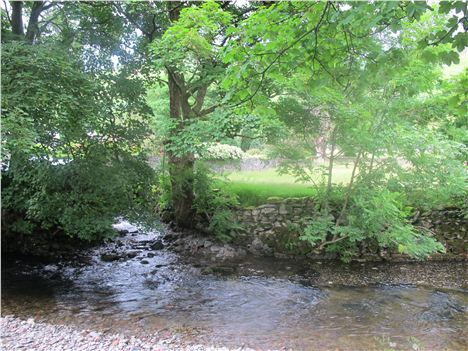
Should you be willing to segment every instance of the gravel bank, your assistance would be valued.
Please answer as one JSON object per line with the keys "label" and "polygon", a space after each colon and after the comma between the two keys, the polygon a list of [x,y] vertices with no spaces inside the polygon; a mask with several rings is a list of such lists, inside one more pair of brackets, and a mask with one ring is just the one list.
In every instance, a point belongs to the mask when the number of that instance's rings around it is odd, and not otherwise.
{"label": "gravel bank", "polygon": [[167,338],[160,336],[149,336],[146,338],[126,337],[120,334],[111,335],[89,330],[79,330],[69,326],[54,325],[36,322],[31,318],[25,321],[13,316],[5,316],[1,318],[1,343],[0,347],[2,351],[24,350],[39,351],[114,351],[167,351],[171,350],[200,351],[223,351],[240,350],[247,351],[252,349],[245,348],[229,349],[225,347],[216,347],[200,345],[184,345],[175,334]]}

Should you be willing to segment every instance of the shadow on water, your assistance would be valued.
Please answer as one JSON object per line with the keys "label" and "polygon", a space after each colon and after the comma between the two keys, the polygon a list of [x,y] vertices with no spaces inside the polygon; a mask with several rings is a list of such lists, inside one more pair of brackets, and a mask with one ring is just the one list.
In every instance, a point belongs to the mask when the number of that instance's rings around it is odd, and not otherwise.
{"label": "shadow on water", "polygon": [[413,347],[415,342],[424,349],[444,349],[459,350],[466,349],[467,311],[468,296],[466,290],[447,290],[407,285],[379,285],[363,287],[315,287],[309,283],[304,284],[298,275],[301,268],[288,268],[290,275],[274,273],[275,260],[263,260],[245,271],[236,266],[226,274],[205,274],[197,265],[183,264],[175,254],[164,250],[155,251],[151,256],[145,248],[151,242],[146,235],[128,236],[126,246],[141,248],[136,256],[127,260],[104,262],[99,259],[99,252],[91,252],[92,264],[87,265],[27,263],[23,260],[2,266],[2,313],[27,318],[32,317],[52,323],[71,324],[84,328],[141,335],[167,328],[184,332],[195,342],[239,346],[243,344],[254,347],[271,348],[291,347],[297,349],[384,349],[388,340],[402,349]]}

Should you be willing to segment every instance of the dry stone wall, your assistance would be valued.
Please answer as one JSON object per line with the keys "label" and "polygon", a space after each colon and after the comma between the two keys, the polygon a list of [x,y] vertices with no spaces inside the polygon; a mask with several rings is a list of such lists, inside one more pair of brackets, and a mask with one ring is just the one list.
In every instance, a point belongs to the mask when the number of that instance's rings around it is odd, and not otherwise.
{"label": "dry stone wall", "polygon": [[[239,245],[254,253],[262,255],[274,255],[279,257],[296,256],[306,256],[319,259],[335,257],[331,255],[313,253],[312,247],[306,242],[299,240],[300,233],[306,222],[316,212],[316,204],[313,198],[269,198],[265,204],[257,207],[240,208],[235,211],[236,218],[243,228],[234,234],[235,244]],[[414,218],[414,223],[433,231],[438,240],[446,246],[447,253],[444,257],[451,257],[466,258],[468,250],[468,222],[461,210],[453,208],[420,213]],[[379,259],[383,253],[388,257],[402,258],[399,254],[378,251],[375,246],[363,243],[362,248],[362,257],[369,259]]]}
{"label": "dry stone wall", "polygon": [[466,213],[456,208],[446,208],[448,209],[436,210],[426,213],[418,214],[414,221],[416,224],[429,229],[434,232],[438,240],[446,245],[447,254],[466,256],[468,252],[468,218],[465,218]]}
{"label": "dry stone wall", "polygon": [[303,197],[305,198],[290,198],[286,199],[278,198],[268,198],[267,203],[256,207],[249,207],[236,210],[236,217],[238,221],[244,228],[235,234],[235,238],[236,244],[242,245],[254,253],[270,255],[274,254],[278,256],[296,253],[302,253],[308,250],[306,243],[299,240],[299,228],[304,225],[304,221],[311,217],[315,210],[315,203],[313,198]]}

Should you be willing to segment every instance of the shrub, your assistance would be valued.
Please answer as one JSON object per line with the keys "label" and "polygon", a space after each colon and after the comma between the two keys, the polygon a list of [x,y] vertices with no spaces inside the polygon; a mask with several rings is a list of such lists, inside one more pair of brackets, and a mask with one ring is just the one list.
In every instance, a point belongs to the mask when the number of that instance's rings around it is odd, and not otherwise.
{"label": "shrub", "polygon": [[436,241],[427,231],[412,225],[409,220],[412,208],[408,206],[408,202],[403,194],[384,189],[380,190],[372,190],[363,188],[357,190],[350,202],[349,208],[345,216],[340,218],[338,213],[333,214],[328,211],[324,211],[312,218],[304,229],[300,239],[308,242],[320,250],[324,249],[328,252],[338,253],[342,260],[348,262],[355,256],[359,254],[359,246],[362,241],[368,241],[376,243],[381,248],[388,248],[416,258],[422,258],[438,251],[444,251],[443,245]]}
{"label": "shrub", "polygon": [[142,152],[142,141],[147,134],[147,126],[140,121],[145,109],[139,102],[137,92],[129,90],[126,79],[103,80],[86,72],[70,54],[55,47],[14,42],[2,45],[2,234],[8,237],[25,234],[35,234],[42,231],[61,232],[69,236],[89,240],[102,238],[112,234],[112,224],[116,217],[122,216],[146,221],[151,218],[153,195],[154,174],[146,161],[146,157]]}
{"label": "shrub", "polygon": [[214,143],[206,143],[202,146],[204,146],[197,156],[197,158],[205,160],[233,160],[240,159],[244,158],[245,154],[239,147],[231,145],[226,144]]}
{"label": "shrub", "polygon": [[18,234],[32,234],[44,231],[59,231],[69,236],[87,240],[99,239],[110,236],[114,233],[112,227],[116,217],[124,217],[138,221],[148,222],[144,216],[149,214],[148,205],[152,200],[151,181],[154,172],[144,162],[131,159],[112,161],[99,154],[99,156],[75,160],[64,164],[54,164],[41,160],[24,160],[15,164],[3,173],[2,206],[2,233],[7,236]]}
{"label": "shrub", "polygon": [[196,168],[194,186],[195,195],[194,208],[197,214],[203,218],[208,224],[208,229],[218,240],[226,242],[231,240],[231,232],[241,227],[238,224],[231,209],[239,204],[235,195],[227,190],[223,185],[209,170],[206,166],[199,162]]}

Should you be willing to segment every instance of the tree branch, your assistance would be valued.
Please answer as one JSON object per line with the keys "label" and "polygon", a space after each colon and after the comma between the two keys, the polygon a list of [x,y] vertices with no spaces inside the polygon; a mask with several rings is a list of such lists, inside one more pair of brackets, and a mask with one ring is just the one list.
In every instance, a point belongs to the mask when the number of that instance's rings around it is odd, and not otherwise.
{"label": "tree branch", "polygon": [[311,29],[305,32],[297,38],[290,44],[284,48],[280,50],[276,56],[262,71],[258,73],[261,76],[260,81],[254,92],[249,96],[241,101],[230,107],[235,107],[240,105],[248,101],[251,101],[257,94],[262,86],[265,79],[265,75],[271,68],[285,53],[296,45],[306,37],[312,33],[315,33],[317,37],[317,35],[321,25],[328,11],[330,6],[330,2],[327,2],[319,20],[316,25]]}
{"label": "tree branch", "polygon": [[211,113],[217,108],[223,105],[223,103],[219,103],[214,105],[213,105],[208,108],[205,109],[200,111],[201,112],[197,113],[197,116],[201,117]]}
{"label": "tree branch", "polygon": [[192,109],[197,115],[199,114],[202,108],[206,94],[207,90],[207,86],[206,85],[198,88],[197,93],[196,100],[195,98],[195,103]]}
{"label": "tree branch", "polygon": [[12,24],[12,22],[8,8],[8,4],[7,4],[6,0],[2,0],[3,2],[6,15],[7,18],[10,24],[11,26]]}

